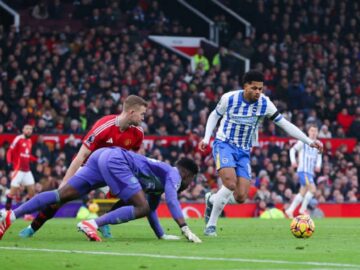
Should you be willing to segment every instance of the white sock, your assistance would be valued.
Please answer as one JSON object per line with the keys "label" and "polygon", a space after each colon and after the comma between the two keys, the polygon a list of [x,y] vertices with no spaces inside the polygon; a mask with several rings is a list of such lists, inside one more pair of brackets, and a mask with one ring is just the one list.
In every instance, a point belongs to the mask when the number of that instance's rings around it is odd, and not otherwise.
{"label": "white sock", "polygon": [[209,198],[209,202],[212,204],[214,204],[214,200],[216,193],[212,194],[211,194]]}
{"label": "white sock", "polygon": [[232,193],[228,201],[228,204],[238,204],[238,203],[235,199],[233,193]]}
{"label": "white sock", "polygon": [[303,213],[304,212],[307,210],[307,207],[310,201],[313,197],[314,196],[313,193],[312,193],[309,191],[307,191],[306,195],[305,193],[304,199],[302,203],[301,208],[300,207],[299,212]]}
{"label": "white sock", "polygon": [[92,220],[87,220],[88,224],[89,223],[97,229],[98,229],[98,226],[95,220],[96,219],[90,219]]}
{"label": "white sock", "polygon": [[[228,204],[238,204],[237,200],[236,202],[234,195],[233,194],[233,192],[229,199]],[[215,194],[212,194],[209,198],[210,203],[213,204],[214,204],[214,199],[215,195],[214,197]]]}
{"label": "white sock", "polygon": [[16,217],[14,211],[11,210],[10,218],[11,222],[15,221],[16,219]]}
{"label": "white sock", "polygon": [[207,227],[212,226],[216,226],[218,218],[228,201],[233,192],[227,188],[223,185],[217,193],[211,196],[211,198],[213,201],[213,208],[211,213],[210,218],[207,224]]}
{"label": "white sock", "polygon": [[295,197],[293,201],[290,206],[286,211],[293,212],[294,212],[294,211],[301,202],[303,199],[302,195],[299,192]]}

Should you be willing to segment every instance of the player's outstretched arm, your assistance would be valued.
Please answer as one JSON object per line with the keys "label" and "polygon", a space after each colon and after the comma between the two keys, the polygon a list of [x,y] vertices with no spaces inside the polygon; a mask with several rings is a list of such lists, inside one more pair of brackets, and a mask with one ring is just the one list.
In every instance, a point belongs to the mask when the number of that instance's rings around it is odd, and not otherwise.
{"label": "player's outstretched arm", "polygon": [[187,225],[183,216],[181,209],[180,204],[177,197],[177,192],[176,188],[171,184],[173,183],[167,183],[165,186],[165,194],[166,202],[172,216],[181,229],[183,235],[191,242],[197,243],[201,243],[202,242],[200,238],[193,233]]}
{"label": "player's outstretched arm", "polygon": [[276,121],[275,120],[275,124],[279,126],[281,128],[289,135],[307,144],[311,147],[318,149],[320,153],[321,152],[323,151],[323,146],[321,142],[317,140],[313,141],[308,137],[298,128],[290,122],[286,120],[283,116],[280,120]]}
{"label": "player's outstretched arm", "polygon": [[209,144],[212,133],[217,123],[221,116],[218,114],[216,110],[213,110],[210,114],[207,121],[206,127],[205,134],[204,138],[200,141],[199,146],[200,150],[203,151],[206,149]]}
{"label": "player's outstretched arm", "polygon": [[148,195],[148,202],[151,210],[149,215],[147,217],[150,225],[158,239],[169,240],[178,240],[181,238],[177,236],[165,234],[163,229],[159,221],[158,214],[157,216],[156,210],[159,204],[160,200],[160,196],[153,195],[149,194],[151,195]]}
{"label": "player's outstretched arm", "polygon": [[73,176],[83,163],[86,159],[91,153],[91,152],[86,146],[82,145],[78,153],[71,163],[66,173],[60,186],[61,187],[65,185],[69,179]]}

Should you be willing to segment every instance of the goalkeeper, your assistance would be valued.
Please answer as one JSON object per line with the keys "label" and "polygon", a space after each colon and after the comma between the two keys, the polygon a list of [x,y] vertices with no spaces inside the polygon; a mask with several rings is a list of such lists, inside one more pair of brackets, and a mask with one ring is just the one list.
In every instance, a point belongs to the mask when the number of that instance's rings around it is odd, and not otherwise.
{"label": "goalkeeper", "polygon": [[[78,198],[86,194],[93,189],[108,185],[114,195],[129,204],[112,211],[98,218],[81,222],[76,226],[92,241],[102,241],[97,232],[98,227],[108,224],[119,224],[147,216],[155,233],[159,238],[168,239],[161,227],[156,213],[156,209],[159,203],[161,194],[165,193],[166,202],[173,218],[179,226],[184,236],[191,242],[200,243],[201,241],[190,229],[185,222],[177,196],[178,192],[185,189],[191,183],[198,171],[197,165],[190,159],[182,158],[177,162],[175,168],[169,165],[120,148],[112,147],[98,149],[91,155],[87,163],[71,177],[66,185],[57,190],[44,192],[39,194],[13,211],[0,210],[0,239],[16,218],[20,217],[27,213],[31,213],[48,205],[56,203],[64,203]],[[145,197],[145,191],[149,196],[150,206]]]}

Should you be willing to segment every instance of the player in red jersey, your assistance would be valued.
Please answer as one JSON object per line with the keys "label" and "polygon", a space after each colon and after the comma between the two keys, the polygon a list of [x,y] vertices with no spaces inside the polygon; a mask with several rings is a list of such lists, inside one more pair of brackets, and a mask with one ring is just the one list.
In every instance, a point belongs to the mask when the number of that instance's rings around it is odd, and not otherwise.
{"label": "player in red jersey", "polygon": [[[100,148],[105,147],[118,146],[130,150],[138,151],[141,145],[144,137],[142,128],[138,127],[144,119],[147,106],[147,102],[139,96],[131,95],[125,99],[123,106],[123,112],[119,115],[111,115],[105,116],[98,120],[84,138],[82,145],[78,153],[70,165],[64,177],[60,187],[64,186],[68,181],[76,172],[87,159],[91,153]],[[48,220],[52,218],[60,207],[60,205],[52,205],[39,213],[32,223],[28,227],[21,231],[19,235],[24,238],[30,237]],[[103,234],[104,237],[111,237],[108,228],[100,228],[100,230]]]}
{"label": "player in red jersey", "polygon": [[32,146],[32,142],[30,138],[32,134],[33,130],[32,126],[27,124],[23,127],[22,134],[17,136],[13,141],[10,146],[6,156],[7,163],[11,171],[11,186],[10,193],[7,195],[6,206],[5,206],[7,210],[11,209],[12,203],[12,199],[18,194],[20,186],[21,185],[25,186],[27,190],[27,194],[28,198],[33,198],[35,191],[34,185],[35,183],[34,178],[30,170],[30,161],[35,161],[38,159],[31,155]]}

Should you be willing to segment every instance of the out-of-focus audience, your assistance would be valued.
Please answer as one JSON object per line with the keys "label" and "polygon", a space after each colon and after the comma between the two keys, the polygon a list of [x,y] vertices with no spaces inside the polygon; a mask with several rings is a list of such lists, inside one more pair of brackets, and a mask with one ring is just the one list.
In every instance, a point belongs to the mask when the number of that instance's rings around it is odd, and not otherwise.
{"label": "out-of-focus audience", "polygon": [[[178,56],[150,42],[147,38],[147,33],[192,35],[192,29],[182,27],[180,22],[167,17],[157,1],[86,1],[74,1],[73,18],[83,19],[87,26],[82,31],[74,32],[68,26],[61,32],[42,31],[23,26],[18,34],[13,28],[8,32],[0,31],[0,133],[19,133],[18,127],[26,123],[34,125],[36,134],[84,134],[96,120],[104,115],[118,113],[122,110],[121,103],[129,94],[137,94],[150,102],[143,128],[146,135],[183,135],[189,139],[182,145],[172,144],[168,147],[163,146],[161,140],[156,141],[152,149],[141,149],[144,154],[172,163],[181,156],[187,156],[195,160],[201,168],[201,173],[194,183],[181,196],[183,200],[203,200],[205,191],[217,189],[220,185],[210,151],[203,153],[197,150],[197,142],[203,135],[208,115],[225,92],[241,88],[241,73],[234,77],[225,60],[225,48],[220,49],[217,58],[209,62],[209,68],[200,67],[192,72],[191,66]],[[271,98],[284,115],[302,129],[309,123],[315,123],[320,127],[319,138],[338,138],[355,137],[359,142],[360,108],[360,33],[356,27],[359,22],[360,4],[355,1],[256,1],[248,0],[239,12],[248,11],[242,16],[248,16],[254,27],[251,35],[247,36],[239,32],[224,46],[250,58],[253,67],[263,71],[266,79],[264,92]],[[273,144],[263,148],[254,149],[252,161],[254,200],[288,203],[297,191],[298,185],[296,174],[289,166],[288,145],[281,149]],[[360,144],[356,146],[351,154],[343,146],[333,153],[327,143],[322,171],[317,177],[318,191],[315,197],[320,202],[353,202],[359,200],[359,190]],[[56,188],[79,145],[77,141],[70,139],[63,149],[58,143],[52,150],[43,143],[40,136],[33,153],[42,160],[32,170],[36,178],[38,191]],[[51,5],[47,5],[47,1],[40,1],[32,10],[33,17],[44,22],[48,18],[60,20],[64,17],[60,1],[52,1]],[[4,170],[5,154],[8,144],[0,146],[0,201],[7,190],[8,173]],[[283,132],[271,122],[265,121],[262,127],[260,136],[284,136]],[[223,1],[236,10],[242,1]],[[226,18],[222,18],[222,28],[227,27]]]}

